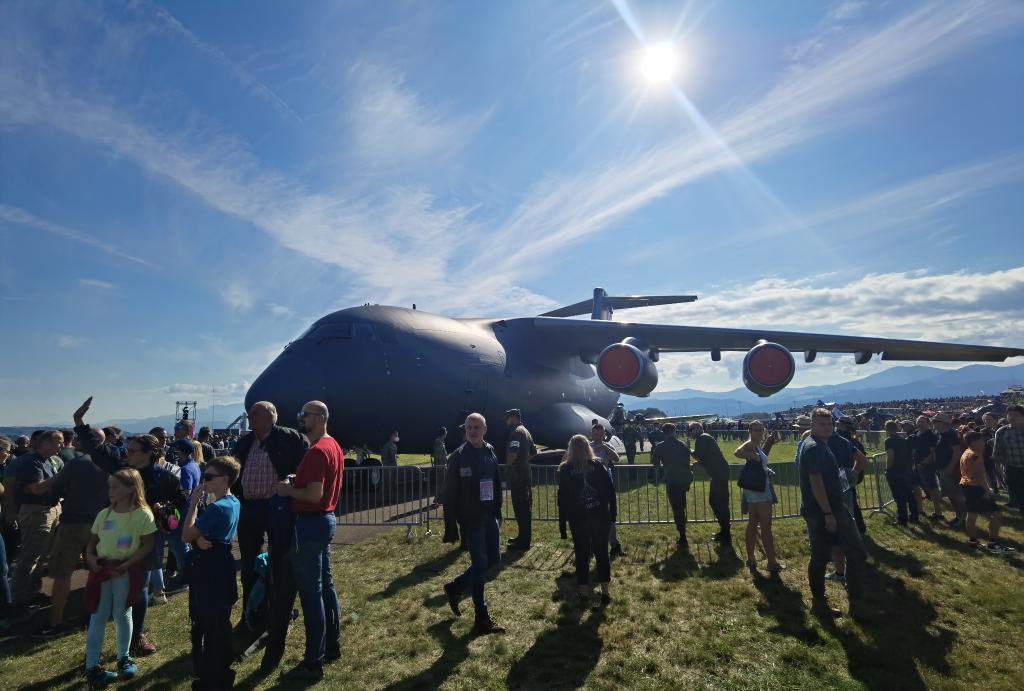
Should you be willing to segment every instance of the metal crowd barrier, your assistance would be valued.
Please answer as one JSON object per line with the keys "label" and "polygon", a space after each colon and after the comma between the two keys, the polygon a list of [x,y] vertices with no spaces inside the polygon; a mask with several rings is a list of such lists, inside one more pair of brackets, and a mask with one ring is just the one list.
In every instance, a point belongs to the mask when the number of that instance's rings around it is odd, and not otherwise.
{"label": "metal crowd barrier", "polygon": [[423,525],[432,496],[433,490],[423,469],[417,466],[361,466],[345,468],[336,515],[338,526],[401,526],[407,528],[407,537],[411,537],[413,528]]}
{"label": "metal crowd barrier", "polygon": [[[410,530],[414,527],[444,520],[439,496],[446,482],[446,468],[442,466],[416,466],[403,468],[356,468],[355,481],[370,481],[362,472],[367,471],[381,473],[381,486],[376,491],[377,503],[358,512],[354,520],[339,519],[339,524],[358,525],[405,525]],[[617,498],[617,525],[667,524],[674,521],[666,493],[662,474],[651,465],[619,464],[613,469]],[[773,473],[771,480],[778,501],[774,504],[773,516],[777,518],[798,517],[800,504],[799,474],[795,462],[785,461],[768,464]],[[885,454],[870,455],[863,481],[856,488],[860,509],[867,511],[884,511],[893,501],[885,476]],[[558,520],[557,491],[557,466],[533,465],[531,469],[532,481],[533,521],[549,522]],[[687,522],[706,523],[717,521],[708,502],[711,481],[699,466],[686,496]],[[743,465],[732,463],[727,484],[731,521],[745,520],[741,507],[741,492],[736,483]],[[502,512],[504,520],[514,520],[510,492],[504,482]],[[368,489],[350,488],[342,490],[362,497]],[[402,482],[402,471],[415,470],[417,474],[409,474]],[[379,503],[390,497],[392,504]]]}
{"label": "metal crowd barrier", "polygon": [[[885,432],[881,431],[857,431],[857,437],[867,449],[882,449],[884,445]],[[747,430],[712,430],[706,432],[721,442],[734,442],[739,444],[749,438]],[[780,441],[799,442],[804,432],[795,430],[774,430]]]}

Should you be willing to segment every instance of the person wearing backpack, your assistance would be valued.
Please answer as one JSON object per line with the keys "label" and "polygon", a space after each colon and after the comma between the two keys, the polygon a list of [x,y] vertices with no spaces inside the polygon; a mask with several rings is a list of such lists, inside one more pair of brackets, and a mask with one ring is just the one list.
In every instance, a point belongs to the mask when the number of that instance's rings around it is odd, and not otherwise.
{"label": "person wearing backpack", "polygon": [[736,457],[746,460],[746,465],[743,469],[738,483],[742,490],[742,497],[748,509],[748,520],[745,537],[747,558],[746,565],[753,574],[757,569],[756,549],[759,532],[766,554],[769,573],[776,574],[786,568],[777,561],[772,528],[772,506],[777,501],[772,485],[767,453],[762,447],[765,428],[761,421],[753,420],[748,427],[749,438],[733,453]]}
{"label": "person wearing backpack", "polygon": [[617,507],[615,490],[610,477],[599,460],[595,459],[589,439],[582,435],[575,435],[571,439],[564,459],[558,469],[558,485],[557,500],[561,538],[566,539],[566,522],[572,533],[579,602],[583,605],[589,601],[592,589],[589,583],[589,567],[591,555],[595,558],[601,592],[601,605],[610,604],[610,561],[607,536],[616,516]]}

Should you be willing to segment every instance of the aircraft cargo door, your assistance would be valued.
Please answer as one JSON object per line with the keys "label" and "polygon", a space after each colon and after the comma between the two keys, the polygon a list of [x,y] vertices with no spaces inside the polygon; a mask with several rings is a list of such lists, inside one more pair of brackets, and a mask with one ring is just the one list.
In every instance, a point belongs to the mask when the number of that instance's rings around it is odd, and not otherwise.
{"label": "aircraft cargo door", "polygon": [[463,417],[472,412],[485,412],[488,396],[488,366],[473,365],[467,369],[467,378],[464,403]]}

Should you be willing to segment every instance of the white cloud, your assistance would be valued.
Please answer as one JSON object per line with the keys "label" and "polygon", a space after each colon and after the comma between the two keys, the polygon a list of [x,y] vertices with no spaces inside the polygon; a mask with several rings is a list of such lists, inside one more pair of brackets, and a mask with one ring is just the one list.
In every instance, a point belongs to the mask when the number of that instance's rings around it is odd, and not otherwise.
{"label": "white cloud", "polygon": [[373,167],[383,167],[421,160],[427,157],[446,157],[461,149],[470,141],[486,119],[486,115],[474,116],[446,117],[424,103],[421,97],[406,84],[404,76],[396,70],[366,61],[359,61],[349,69],[349,78],[352,94],[347,116],[352,132],[354,152],[367,164]]}
{"label": "white cloud", "polygon": [[221,300],[229,307],[235,311],[244,313],[249,311],[255,303],[254,294],[250,287],[238,281],[221,282],[218,289]]}
{"label": "white cloud", "polygon": [[63,349],[74,348],[82,345],[83,339],[74,336],[64,335],[57,338],[57,346]]}
{"label": "white cloud", "polygon": [[250,384],[247,380],[242,382],[219,385],[194,384],[182,383],[175,383],[161,389],[162,393],[181,395],[239,395],[244,394],[248,389]]}
{"label": "white cloud", "polygon": [[[82,231],[64,226],[38,217],[22,209],[5,204],[0,204],[0,222],[6,222],[40,230],[56,236],[90,246],[117,258],[133,262],[154,269],[159,268],[147,260],[127,253],[115,246]],[[5,99],[0,95],[0,123],[2,123],[3,109]],[[4,81],[0,74],[0,89]]]}
{"label": "white cloud", "polygon": [[294,311],[286,306],[275,303],[268,303],[268,308],[271,314],[276,317],[291,317],[295,315]]}
{"label": "white cloud", "polygon": [[113,290],[117,287],[113,284],[105,281],[94,279],[79,279],[78,282],[82,287],[97,288],[104,290]]}

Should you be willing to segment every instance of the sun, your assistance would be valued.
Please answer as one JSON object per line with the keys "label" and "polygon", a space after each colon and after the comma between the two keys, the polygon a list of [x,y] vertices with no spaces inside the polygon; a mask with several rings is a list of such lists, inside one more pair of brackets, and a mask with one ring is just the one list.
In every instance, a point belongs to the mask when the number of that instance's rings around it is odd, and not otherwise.
{"label": "sun", "polygon": [[671,41],[649,46],[643,52],[640,65],[640,71],[646,82],[653,85],[662,85],[671,82],[676,73],[679,66],[679,56],[675,45]]}

